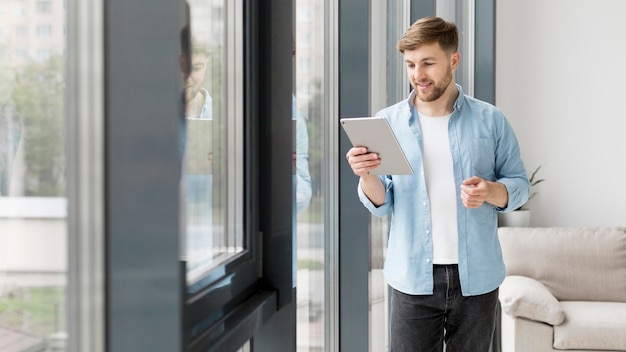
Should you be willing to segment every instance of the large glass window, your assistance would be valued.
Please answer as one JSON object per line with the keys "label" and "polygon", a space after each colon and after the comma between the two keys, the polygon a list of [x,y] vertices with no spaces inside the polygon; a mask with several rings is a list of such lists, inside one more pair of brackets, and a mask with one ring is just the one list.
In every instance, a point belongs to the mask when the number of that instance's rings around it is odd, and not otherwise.
{"label": "large glass window", "polygon": [[[291,190],[291,181],[306,185],[307,181],[299,182],[302,156],[306,157],[307,149],[291,143],[290,133],[306,132],[305,120],[293,113],[293,91],[289,71],[284,76],[274,73],[289,67],[292,21],[275,21],[290,15],[291,7],[270,6],[249,0],[188,0],[188,33],[184,29],[181,61],[182,75],[186,80],[183,113],[184,149],[183,182],[187,188],[181,192],[187,212],[182,218],[185,232],[183,243],[187,282],[183,320],[184,340],[189,351],[232,350],[251,338],[254,349],[264,350],[265,346],[291,345],[292,338],[274,329],[293,306],[292,238],[290,209],[296,189]],[[199,44],[209,48],[208,56],[194,61],[194,47]],[[203,166],[200,172],[194,172],[192,159],[195,146],[202,149],[195,165]],[[209,95],[212,100],[212,116],[206,115]],[[306,208],[311,194],[309,185],[305,203]],[[199,125],[205,132],[197,131],[192,124]]]}
{"label": "large glass window", "polygon": [[[12,0],[0,2],[0,33],[5,33],[0,39],[0,351],[65,351],[67,326],[65,301],[67,274],[67,224],[64,144],[65,102],[65,36],[44,35],[36,40],[23,40],[29,33],[25,28],[36,28],[36,34],[63,33],[65,13],[61,11],[50,13],[41,24],[36,16],[28,16],[35,8],[35,3],[22,0]],[[46,9],[53,7],[63,10],[63,0],[47,1]]]}
{"label": "large glass window", "polygon": [[211,269],[245,250],[242,224],[243,200],[243,62],[242,15],[240,2],[220,0],[188,0],[188,26],[182,30],[180,62],[185,84],[183,93],[185,130],[182,148],[184,153],[185,217],[186,221],[184,246],[187,266],[187,283],[193,288]]}
{"label": "large glass window", "polygon": [[325,235],[329,233],[328,202],[329,182],[331,175],[331,148],[333,144],[331,136],[328,132],[332,122],[328,112],[331,100],[327,88],[333,82],[328,79],[327,72],[333,53],[326,50],[329,38],[333,34],[327,25],[329,18],[329,2],[324,0],[298,0],[295,4],[295,29],[294,62],[295,76],[293,118],[296,122],[296,164],[297,168],[296,183],[296,227],[297,309],[297,351],[321,351],[328,350],[329,320],[333,318],[327,314],[329,285],[327,256],[329,244]]}

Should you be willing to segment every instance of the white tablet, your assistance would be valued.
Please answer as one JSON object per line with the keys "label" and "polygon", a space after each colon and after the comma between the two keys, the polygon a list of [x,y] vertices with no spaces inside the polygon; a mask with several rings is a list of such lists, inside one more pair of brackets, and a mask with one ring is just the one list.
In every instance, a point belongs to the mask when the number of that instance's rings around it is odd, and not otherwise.
{"label": "white tablet", "polygon": [[374,152],[378,153],[381,159],[381,163],[379,167],[371,171],[371,174],[380,175],[408,175],[413,174],[413,170],[396,138],[394,133],[385,117],[358,117],[354,118],[343,118],[339,121],[350,140],[353,146],[363,146],[368,148],[369,152]]}

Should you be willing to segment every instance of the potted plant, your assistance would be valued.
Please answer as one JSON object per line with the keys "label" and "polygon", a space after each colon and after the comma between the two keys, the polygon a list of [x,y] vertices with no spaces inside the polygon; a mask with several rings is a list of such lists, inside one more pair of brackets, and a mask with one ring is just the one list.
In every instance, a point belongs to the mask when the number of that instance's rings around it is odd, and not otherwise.
{"label": "potted plant", "polygon": [[537,192],[534,189],[536,185],[544,181],[544,179],[537,179],[537,174],[541,167],[541,165],[534,170],[529,179],[531,190],[530,195],[528,201],[513,211],[506,213],[498,213],[498,223],[500,227],[526,227],[530,226],[530,210],[526,207],[529,201],[536,196]]}

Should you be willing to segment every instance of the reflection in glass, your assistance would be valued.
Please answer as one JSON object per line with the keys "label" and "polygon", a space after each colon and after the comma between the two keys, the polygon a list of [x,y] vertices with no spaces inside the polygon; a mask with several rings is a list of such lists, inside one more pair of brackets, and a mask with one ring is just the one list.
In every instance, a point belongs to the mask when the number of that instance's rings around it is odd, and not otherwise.
{"label": "reflection in glass", "polygon": [[326,304],[325,293],[328,288],[325,279],[325,206],[325,195],[328,191],[324,175],[328,174],[329,144],[327,133],[329,119],[325,114],[327,101],[324,93],[325,81],[324,73],[327,57],[324,49],[327,32],[325,24],[325,0],[297,0],[295,4],[295,31],[294,58],[295,78],[293,114],[297,124],[295,133],[296,145],[296,187],[294,209],[296,216],[296,244],[297,316],[297,351],[325,351],[325,337],[326,327],[325,308]]}
{"label": "reflection in glass", "polygon": [[[65,301],[67,274],[67,218],[66,209],[64,137],[65,66],[64,1],[51,0],[40,6],[28,1],[5,1],[0,3],[0,351],[10,350],[7,344],[11,343],[14,351],[65,351],[67,326]],[[39,16],[30,16],[37,11]]]}
{"label": "reflection in glass", "polygon": [[[379,2],[372,2],[371,20],[372,28],[378,28],[372,32],[371,47],[371,60],[380,63],[385,63],[388,68],[386,72],[381,72],[376,65],[371,65],[370,69],[371,83],[371,94],[370,111],[375,112],[402,99],[408,95],[410,86],[403,68],[404,64],[403,59],[396,49],[396,39],[401,37],[409,25],[408,7],[402,2]],[[370,233],[371,245],[370,249],[369,292],[369,345],[371,351],[383,351],[388,349],[389,337],[389,323],[390,289],[383,274],[383,267],[387,250],[390,216],[381,217],[370,216]]]}
{"label": "reflection in glass", "polygon": [[241,57],[242,38],[235,35],[242,32],[238,29],[237,13],[238,5],[231,1],[222,1],[187,0],[189,25],[181,37],[181,70],[184,75],[184,88],[183,95],[185,119],[182,148],[184,152],[183,165],[184,174],[185,230],[183,245],[187,267],[187,282],[191,286],[222,262],[245,250],[241,220],[243,192],[242,171],[243,163],[242,118],[241,73]]}

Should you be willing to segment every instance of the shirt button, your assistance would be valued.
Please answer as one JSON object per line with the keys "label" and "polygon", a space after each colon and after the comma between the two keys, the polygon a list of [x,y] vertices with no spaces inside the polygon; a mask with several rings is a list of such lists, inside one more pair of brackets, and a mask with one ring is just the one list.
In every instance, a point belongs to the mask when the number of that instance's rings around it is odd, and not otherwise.
{"label": "shirt button", "polygon": [[426,263],[430,263],[432,261],[430,259],[426,259]]}
{"label": "shirt button", "polygon": [[426,233],[427,235],[431,233],[430,232],[429,230],[426,230]]}
{"label": "shirt button", "polygon": [[426,208],[428,204],[428,202],[424,201],[423,204]]}

